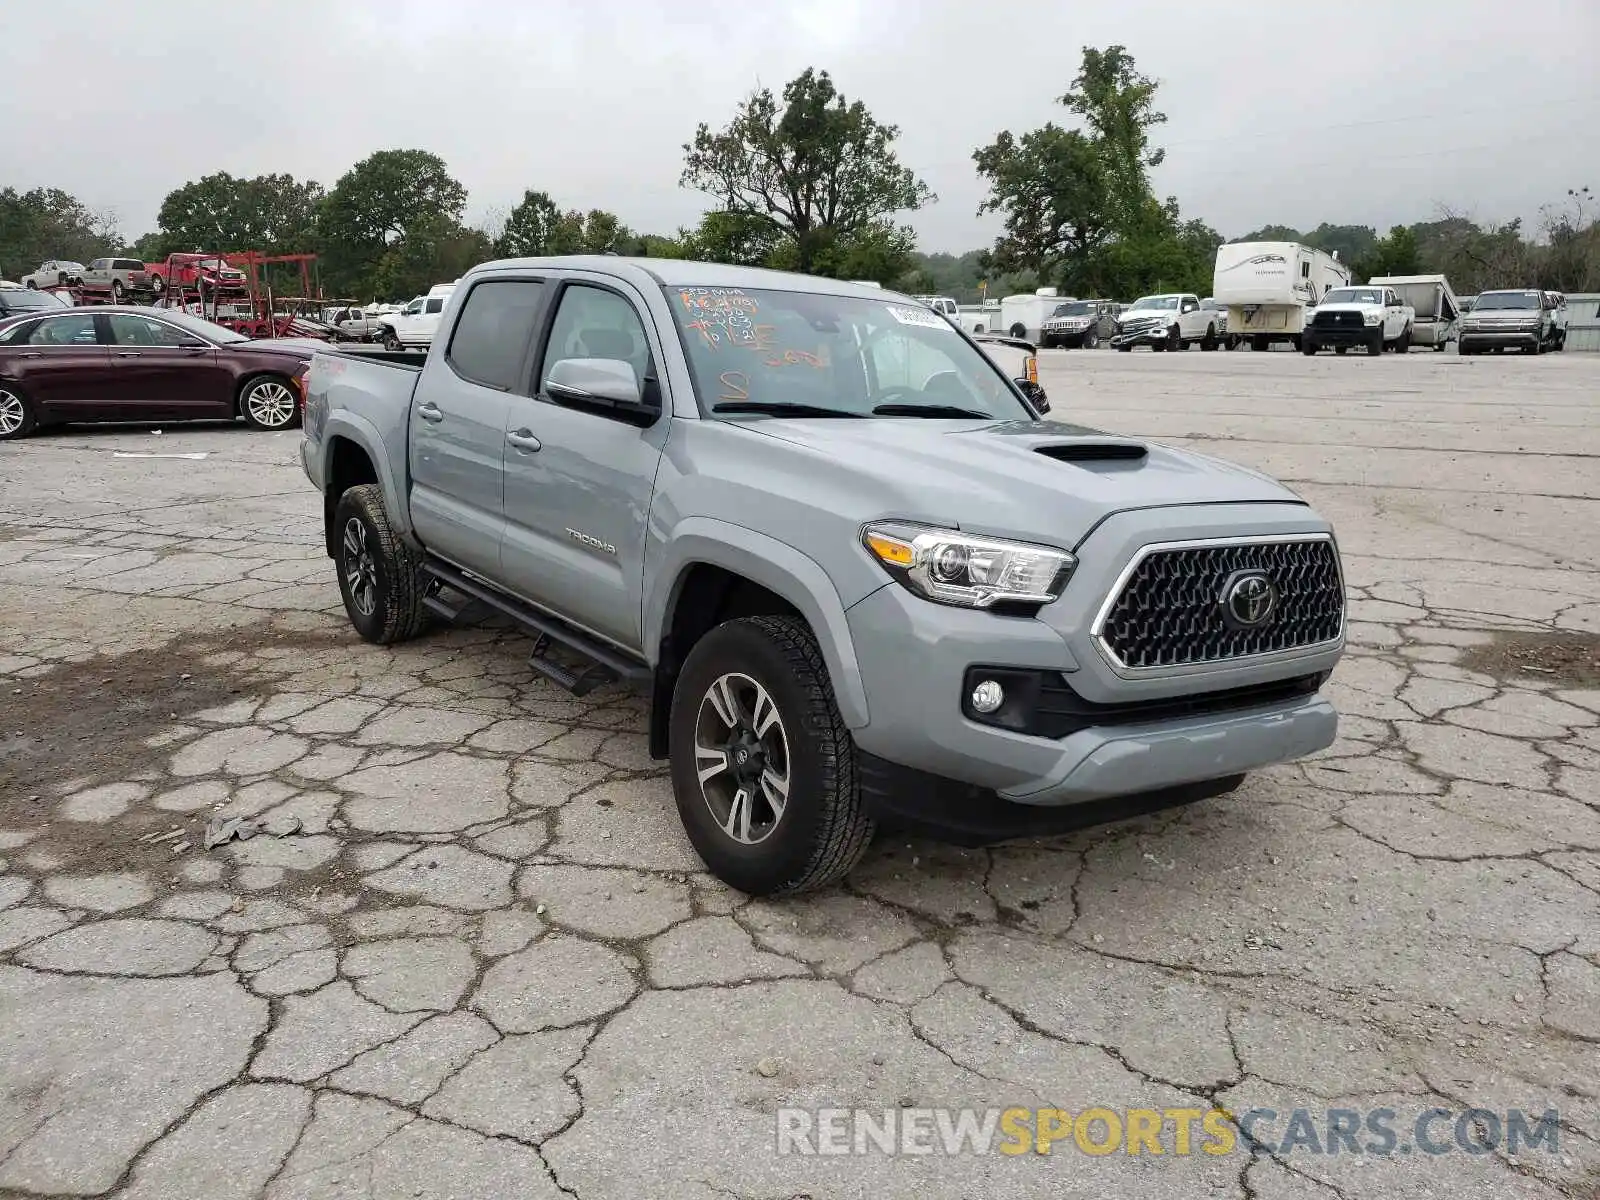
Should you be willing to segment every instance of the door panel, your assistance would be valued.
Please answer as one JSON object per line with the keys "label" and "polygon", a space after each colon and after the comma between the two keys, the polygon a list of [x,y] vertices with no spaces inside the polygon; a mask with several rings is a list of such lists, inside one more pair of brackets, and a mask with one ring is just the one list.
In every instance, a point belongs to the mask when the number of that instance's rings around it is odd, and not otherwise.
{"label": "door panel", "polygon": [[[505,462],[505,531],[501,554],[503,576],[517,592],[628,650],[640,649],[644,546],[656,471],[672,422],[666,415],[644,430],[590,410],[558,406],[541,389],[553,363],[565,358],[588,357],[628,360],[640,378],[653,380],[660,347],[652,326],[641,322],[635,301],[603,288],[572,284],[561,295],[538,376],[540,395],[513,400],[506,425]],[[662,396],[663,409],[670,413],[670,400]],[[539,448],[528,448],[529,435]]]}
{"label": "door panel", "polygon": [[411,400],[410,474],[412,478],[411,517],[417,536],[428,549],[464,567],[497,577],[503,524],[504,480],[503,447],[510,396],[505,392],[460,379],[447,368],[436,369],[430,363]]}
{"label": "door panel", "polygon": [[51,316],[39,322],[25,343],[14,348],[10,354],[16,381],[41,409],[41,414],[51,419],[64,421],[92,419],[101,414],[109,387],[109,360],[107,348],[99,343],[94,317],[85,311]]}
{"label": "door panel", "polygon": [[233,412],[232,375],[219,361],[216,349],[183,348],[176,344],[182,338],[178,330],[158,320],[130,314],[112,314],[107,317],[111,337],[110,362],[114,399],[139,407],[153,419],[192,419],[229,416]]}

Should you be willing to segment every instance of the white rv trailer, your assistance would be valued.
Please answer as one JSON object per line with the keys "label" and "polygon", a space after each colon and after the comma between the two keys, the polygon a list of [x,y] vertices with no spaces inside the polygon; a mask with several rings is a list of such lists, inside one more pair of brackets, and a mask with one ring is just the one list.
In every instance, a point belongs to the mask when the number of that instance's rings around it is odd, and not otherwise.
{"label": "white rv trailer", "polygon": [[1001,301],[998,327],[991,327],[990,332],[1000,333],[1038,343],[1043,323],[1054,311],[1056,306],[1073,298],[1059,296],[1057,287],[1038,288],[1033,294],[1020,294],[1003,297]]}
{"label": "white rv trailer", "polygon": [[1277,242],[1226,243],[1217,249],[1212,296],[1228,311],[1228,332],[1250,341],[1252,348],[1263,350],[1279,340],[1297,345],[1306,321],[1307,309],[1316,305],[1329,289],[1350,284],[1350,270],[1333,255],[1297,243]]}
{"label": "white rv trailer", "polygon": [[1415,312],[1410,344],[1431,346],[1437,351],[1443,351],[1449,342],[1458,338],[1458,321],[1463,307],[1444,275],[1420,275],[1414,276],[1377,277],[1369,280],[1368,284],[1389,286],[1395,290],[1403,304],[1411,306]]}

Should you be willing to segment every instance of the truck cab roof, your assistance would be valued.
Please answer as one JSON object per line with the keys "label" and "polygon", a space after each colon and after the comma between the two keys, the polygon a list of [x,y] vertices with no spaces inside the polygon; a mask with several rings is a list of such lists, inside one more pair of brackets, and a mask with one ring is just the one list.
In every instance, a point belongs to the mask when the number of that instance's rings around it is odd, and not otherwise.
{"label": "truck cab roof", "polygon": [[609,255],[575,255],[497,260],[477,266],[459,281],[462,285],[479,276],[505,270],[559,268],[590,271],[630,280],[638,286],[774,289],[828,295],[852,295],[881,299],[886,295],[901,295],[876,286],[791,272],[684,260],[628,257]]}

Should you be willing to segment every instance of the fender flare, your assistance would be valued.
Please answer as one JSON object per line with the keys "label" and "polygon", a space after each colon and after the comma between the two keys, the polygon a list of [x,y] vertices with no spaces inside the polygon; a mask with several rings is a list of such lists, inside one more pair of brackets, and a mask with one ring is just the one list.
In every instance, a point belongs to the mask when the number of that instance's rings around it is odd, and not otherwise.
{"label": "fender flare", "polygon": [[361,448],[373,466],[383,497],[385,511],[393,528],[408,540],[415,541],[404,493],[395,477],[388,455],[384,451],[385,442],[375,425],[364,417],[345,408],[331,413],[321,431],[316,454],[319,477],[319,490],[326,492],[329,482],[333,441],[337,438],[346,439]]}
{"label": "fender flare", "polygon": [[849,729],[860,729],[868,724],[867,697],[843,604],[831,579],[818,563],[790,545],[744,527],[709,517],[689,517],[677,524],[645,592],[643,618],[644,645],[653,663],[659,658],[658,650],[689,568],[697,564],[717,566],[755,582],[792,604],[811,625],[828,670],[839,711]]}

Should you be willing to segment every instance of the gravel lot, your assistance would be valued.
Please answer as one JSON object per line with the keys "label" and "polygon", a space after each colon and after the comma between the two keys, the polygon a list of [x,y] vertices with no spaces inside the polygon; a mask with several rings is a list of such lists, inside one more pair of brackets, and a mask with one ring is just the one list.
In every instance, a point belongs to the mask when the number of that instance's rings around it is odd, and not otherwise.
{"label": "gravel lot", "polygon": [[[1600,1172],[1600,356],[1348,356],[1048,352],[1044,356],[1056,418],[1180,443],[1282,476],[1336,522],[1350,588],[1352,646],[1330,689],[1343,714],[1342,742],[1315,761],[1265,772],[1220,801],[1071,837],[974,852],[884,838],[844,889],[793,902],[749,902],[704,875],[680,834],[663,768],[646,757],[641,698],[611,689],[574,701],[525,669],[526,640],[502,630],[449,631],[388,651],[355,640],[320,545],[319,504],[294,462],[298,438],[223,427],[53,431],[0,451],[0,1195],[153,1197],[599,1198],[980,1197],[1595,1197]],[[1275,1109],[1265,1148],[1206,1155],[1085,1154],[1068,1140],[1048,1156],[777,1156],[777,1107],[1006,1107]],[[1557,1150],[1325,1155],[1278,1146],[1292,1109],[1395,1109],[1402,1143],[1424,1109],[1487,1109],[1561,1112]],[[201,831],[215,814],[263,817],[272,832],[205,851]]]}

